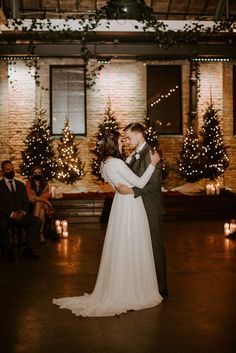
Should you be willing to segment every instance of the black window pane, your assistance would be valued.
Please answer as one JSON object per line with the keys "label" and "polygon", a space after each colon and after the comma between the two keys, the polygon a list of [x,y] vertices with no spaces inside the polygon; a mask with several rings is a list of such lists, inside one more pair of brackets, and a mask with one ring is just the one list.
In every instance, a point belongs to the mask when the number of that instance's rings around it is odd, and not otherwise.
{"label": "black window pane", "polygon": [[152,123],[153,126],[156,127],[159,134],[182,134],[182,116],[181,93],[181,66],[171,65],[149,65],[147,68],[147,114]]}

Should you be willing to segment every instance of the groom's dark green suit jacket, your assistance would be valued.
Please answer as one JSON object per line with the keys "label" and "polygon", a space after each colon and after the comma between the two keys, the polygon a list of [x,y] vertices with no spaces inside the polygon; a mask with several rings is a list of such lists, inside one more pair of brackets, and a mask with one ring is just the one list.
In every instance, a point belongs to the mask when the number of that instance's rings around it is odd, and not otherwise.
{"label": "groom's dark green suit jacket", "polygon": [[[149,181],[143,189],[140,189],[134,186],[133,190],[135,197],[142,196],[143,201],[146,211],[149,223],[153,249],[154,258],[158,282],[160,292],[167,290],[166,277],[166,255],[162,232],[163,222],[163,214],[165,213],[163,199],[161,190],[162,176],[162,166],[160,161],[156,167],[154,172]],[[136,159],[132,167],[132,169],[136,175],[141,176],[147,168],[150,163],[150,156],[149,152],[151,148],[146,142],[140,154],[140,158]]]}

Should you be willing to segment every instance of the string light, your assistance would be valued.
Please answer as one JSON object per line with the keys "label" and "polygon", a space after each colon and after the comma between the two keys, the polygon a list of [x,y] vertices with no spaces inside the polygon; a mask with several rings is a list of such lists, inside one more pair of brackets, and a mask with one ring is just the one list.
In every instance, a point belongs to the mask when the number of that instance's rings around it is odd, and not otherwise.
{"label": "string light", "polygon": [[168,98],[173,94],[174,94],[179,87],[177,84],[174,88],[169,89],[169,91],[165,94],[161,94],[158,99],[157,99],[150,104],[151,108],[152,107],[160,103],[163,99],[167,99]]}
{"label": "string light", "polygon": [[220,124],[218,119],[217,112],[214,108],[212,103],[211,103],[203,116],[203,123],[200,134],[202,140],[200,144],[200,141],[194,137],[193,129],[191,128],[187,131],[187,135],[184,140],[180,160],[178,161],[180,174],[188,179],[188,181],[194,181],[198,180],[202,177],[213,180],[223,173],[229,164],[229,158],[225,149],[221,132]]}
{"label": "string light", "polygon": [[79,156],[79,152],[75,140],[75,136],[70,132],[68,119],[66,119],[62,133],[59,146],[58,147],[59,155],[57,163],[57,172],[56,176],[58,180],[67,184],[72,184],[74,183],[85,175],[84,166]]}
{"label": "string light", "polygon": [[97,62],[100,64],[110,64],[111,60],[110,58],[97,58]]}
{"label": "string light", "polygon": [[203,57],[200,57],[196,58],[191,58],[190,62],[191,61],[200,62],[226,62],[230,61],[230,58],[215,58],[211,57],[213,58],[208,57],[210,58]]}
{"label": "string light", "polygon": [[32,60],[39,59],[39,57],[35,56],[0,56],[0,60],[11,60],[9,61],[18,60]]}
{"label": "string light", "polygon": [[22,166],[22,174],[28,178],[31,174],[32,166],[39,165],[43,170],[46,180],[51,180],[55,175],[55,166],[54,155],[51,144],[51,138],[47,120],[43,118],[46,111],[40,110],[35,110],[36,116],[32,126],[24,142],[26,147],[22,154],[23,159]]}

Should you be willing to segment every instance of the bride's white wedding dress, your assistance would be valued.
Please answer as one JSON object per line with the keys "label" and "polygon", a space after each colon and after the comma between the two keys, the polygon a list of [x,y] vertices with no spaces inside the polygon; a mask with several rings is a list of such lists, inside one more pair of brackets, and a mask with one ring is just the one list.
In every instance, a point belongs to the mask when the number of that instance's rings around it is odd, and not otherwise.
{"label": "bride's white wedding dress", "polygon": [[[100,265],[95,287],[91,295],[85,294],[82,296],[53,299],[53,303],[57,305],[61,308],[70,309],[75,315],[87,317],[98,316],[110,316],[117,315],[132,310],[137,310],[155,306],[162,301],[157,282],[150,235],[148,221],[141,196],[135,199],[132,195],[123,195],[116,193],[113,201],[107,228],[103,249]],[[114,187],[118,182],[130,186],[144,187],[152,175],[154,168],[151,164],[141,178],[137,177],[131,170],[122,160],[115,158],[111,158],[104,163],[102,167],[102,176]]]}

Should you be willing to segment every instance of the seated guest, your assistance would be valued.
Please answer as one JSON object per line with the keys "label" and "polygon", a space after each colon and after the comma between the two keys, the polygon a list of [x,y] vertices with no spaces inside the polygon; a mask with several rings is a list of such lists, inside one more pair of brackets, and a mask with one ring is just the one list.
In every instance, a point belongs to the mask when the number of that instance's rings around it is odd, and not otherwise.
{"label": "seated guest", "polygon": [[21,226],[27,229],[28,233],[28,246],[24,254],[32,258],[38,258],[39,242],[41,223],[41,219],[29,213],[29,201],[24,183],[14,179],[14,168],[12,162],[9,160],[4,160],[1,165],[3,179],[0,182],[0,244],[4,254],[6,254],[10,260],[15,258],[10,242],[10,237],[9,228],[12,226]]}
{"label": "seated guest", "polygon": [[49,190],[49,186],[47,182],[44,177],[43,172],[41,167],[35,166],[32,170],[30,178],[26,184],[26,188],[28,196],[30,202],[33,207],[33,214],[38,217],[42,220],[42,224],[40,232],[40,241],[43,242],[45,241],[44,233],[43,232],[45,221],[45,214],[50,216],[53,212],[53,207],[49,201],[50,194]]}

